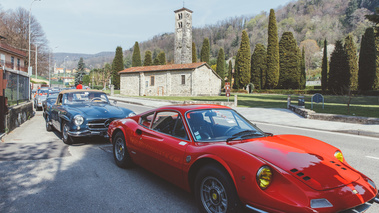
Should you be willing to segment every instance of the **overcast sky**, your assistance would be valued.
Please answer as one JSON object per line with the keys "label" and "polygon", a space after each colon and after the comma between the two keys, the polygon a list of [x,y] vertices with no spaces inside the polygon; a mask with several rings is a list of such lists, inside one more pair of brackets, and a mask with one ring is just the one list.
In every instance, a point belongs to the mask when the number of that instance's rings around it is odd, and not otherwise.
{"label": "overcast sky", "polygon": [[[36,17],[38,21],[42,26],[50,45],[54,52],[82,53],[94,54],[104,51],[115,51],[116,47],[120,46],[124,49],[128,49],[132,47],[135,41],[142,42],[151,38],[155,35],[174,31],[174,11],[183,7],[183,0],[88,0],[37,0],[32,5],[32,15]],[[244,15],[254,15],[258,14],[262,11],[268,12],[271,8],[275,9],[286,4],[293,0],[188,0],[184,2],[185,7],[193,11],[193,27],[200,27],[216,23],[229,17],[234,17]],[[22,7],[28,10],[33,0],[1,0],[0,4],[3,10],[14,9]]]}

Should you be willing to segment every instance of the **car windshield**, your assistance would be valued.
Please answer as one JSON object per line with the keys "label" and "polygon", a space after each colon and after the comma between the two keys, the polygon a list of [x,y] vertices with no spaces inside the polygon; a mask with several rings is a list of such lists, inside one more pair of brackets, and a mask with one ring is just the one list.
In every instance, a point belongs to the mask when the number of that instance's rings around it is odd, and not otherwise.
{"label": "car windshield", "polygon": [[105,93],[97,92],[91,92],[83,91],[81,92],[66,93],[63,98],[63,103],[68,105],[73,104],[96,103],[100,102],[103,103],[109,103],[108,99]]}
{"label": "car windshield", "polygon": [[230,141],[236,139],[245,139],[255,137],[262,137],[266,135],[254,125],[233,110],[229,109],[208,109],[206,110],[202,110],[190,111],[186,113],[186,119],[190,129],[195,141],[202,142]]}

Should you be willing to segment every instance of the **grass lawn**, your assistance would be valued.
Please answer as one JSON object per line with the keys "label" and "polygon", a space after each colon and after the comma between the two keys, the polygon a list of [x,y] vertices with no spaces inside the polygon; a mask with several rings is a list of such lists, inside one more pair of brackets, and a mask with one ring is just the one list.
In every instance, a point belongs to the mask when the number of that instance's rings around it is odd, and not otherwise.
{"label": "grass lawn", "polygon": [[[379,97],[375,96],[353,96],[350,106],[350,113],[347,107],[348,97],[342,96],[324,96],[324,109],[322,109],[322,103],[313,103],[313,110],[319,113],[323,113],[347,115],[355,116],[374,117],[379,118]],[[238,106],[243,107],[279,108],[286,108],[287,104],[287,95],[265,94],[237,94],[238,98]],[[145,98],[182,101],[188,100],[199,101],[227,101],[227,97],[223,96],[203,96],[195,97],[153,96],[145,96]],[[311,107],[311,95],[305,95],[305,107],[310,110]],[[298,95],[291,95],[291,103],[297,106],[298,100]],[[234,94],[231,94],[229,101],[234,101]]]}

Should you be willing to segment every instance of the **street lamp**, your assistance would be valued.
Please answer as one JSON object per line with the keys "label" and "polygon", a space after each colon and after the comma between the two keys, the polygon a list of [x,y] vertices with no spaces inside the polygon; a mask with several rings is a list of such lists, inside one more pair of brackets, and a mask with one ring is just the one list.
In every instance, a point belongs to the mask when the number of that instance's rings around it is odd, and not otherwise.
{"label": "street lamp", "polygon": [[30,57],[30,48],[31,34],[30,30],[31,20],[31,12],[32,4],[36,1],[42,1],[40,0],[33,0],[30,5],[29,16],[28,35],[29,34],[28,38],[29,42],[27,43],[29,43],[28,54],[28,69],[29,83],[29,87],[28,85],[29,91],[29,101],[30,99],[30,78],[31,74]]}
{"label": "street lamp", "polygon": [[[51,58],[50,60],[51,54],[52,53],[50,50],[49,55],[49,71],[48,69],[49,79],[49,87],[51,87],[51,79],[50,75],[51,76],[50,72],[51,68],[50,69],[50,64]],[[57,46],[55,47],[53,48],[55,49],[59,47]],[[53,49],[52,51],[54,51]]]}
{"label": "street lamp", "polygon": [[65,81],[64,83],[66,76],[66,58],[70,57],[68,56],[67,55],[64,59],[64,73],[63,84],[65,87]]}

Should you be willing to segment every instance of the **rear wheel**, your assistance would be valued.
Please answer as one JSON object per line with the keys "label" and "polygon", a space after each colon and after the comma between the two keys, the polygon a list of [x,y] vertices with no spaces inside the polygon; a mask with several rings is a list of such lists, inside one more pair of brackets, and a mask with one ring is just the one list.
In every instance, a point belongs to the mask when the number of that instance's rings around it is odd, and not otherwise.
{"label": "rear wheel", "polygon": [[125,138],[122,132],[117,132],[115,136],[113,138],[113,152],[116,165],[122,168],[128,168],[132,166],[133,164],[132,160],[128,152],[126,145]]}
{"label": "rear wheel", "polygon": [[69,128],[67,124],[65,123],[67,122],[63,122],[62,131],[61,130],[62,134],[62,139],[65,144],[69,145],[73,144],[74,141],[72,137],[68,135]]}
{"label": "rear wheel", "polygon": [[201,212],[208,213],[234,213],[242,211],[242,206],[239,200],[238,195],[235,189],[234,183],[225,169],[220,166],[216,164],[210,164],[201,168],[198,173],[195,180],[195,193],[196,201]]}

